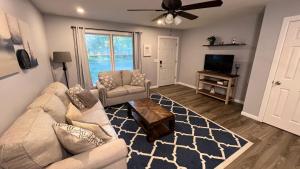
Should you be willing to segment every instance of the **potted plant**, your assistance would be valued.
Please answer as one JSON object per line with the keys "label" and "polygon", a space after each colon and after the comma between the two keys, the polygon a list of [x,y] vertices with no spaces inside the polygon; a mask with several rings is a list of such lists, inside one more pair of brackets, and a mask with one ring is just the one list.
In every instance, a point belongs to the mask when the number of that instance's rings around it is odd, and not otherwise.
{"label": "potted plant", "polygon": [[206,39],[209,41],[209,45],[211,45],[211,46],[215,44],[216,38],[215,36],[211,36]]}

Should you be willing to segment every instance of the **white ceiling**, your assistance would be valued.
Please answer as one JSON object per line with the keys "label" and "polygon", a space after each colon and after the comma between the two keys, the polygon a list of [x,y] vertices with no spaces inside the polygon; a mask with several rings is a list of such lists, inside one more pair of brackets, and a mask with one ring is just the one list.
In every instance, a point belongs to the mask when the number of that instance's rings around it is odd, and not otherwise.
{"label": "white ceiling", "polygon": [[[128,12],[127,9],[133,9],[138,8],[149,9],[156,8],[160,9],[161,1],[163,0],[31,0],[43,13],[75,17],[97,20],[110,21],[114,22],[127,23],[150,26],[159,26],[154,23],[150,21],[157,16],[163,12]],[[175,28],[181,29],[185,29],[197,27],[224,19],[250,12],[257,12],[261,11],[269,0],[223,0],[224,3],[222,7],[206,9],[194,10],[190,12],[200,17],[197,20],[191,21],[184,19],[183,23],[178,26],[172,26]],[[209,0],[182,0],[183,5],[207,1]],[[79,6],[85,9],[85,14],[81,15],[76,12],[76,8]]]}

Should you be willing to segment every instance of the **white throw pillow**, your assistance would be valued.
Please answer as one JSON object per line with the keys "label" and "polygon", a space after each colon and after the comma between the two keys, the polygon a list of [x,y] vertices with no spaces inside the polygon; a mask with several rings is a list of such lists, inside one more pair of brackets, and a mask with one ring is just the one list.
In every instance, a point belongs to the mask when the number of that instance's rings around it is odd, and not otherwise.
{"label": "white throw pillow", "polygon": [[133,72],[132,76],[131,85],[134,86],[144,86],[145,82],[145,74],[143,73],[137,72]]}

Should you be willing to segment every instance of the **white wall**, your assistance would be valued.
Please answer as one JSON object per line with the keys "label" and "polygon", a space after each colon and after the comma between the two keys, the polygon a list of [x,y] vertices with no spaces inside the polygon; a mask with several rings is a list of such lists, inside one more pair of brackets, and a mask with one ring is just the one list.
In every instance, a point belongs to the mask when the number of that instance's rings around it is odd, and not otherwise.
{"label": "white wall", "polygon": [[[194,86],[196,82],[196,71],[204,69],[204,62],[205,54],[235,54],[235,61],[241,65],[239,72],[240,77],[239,78],[236,96],[236,100],[244,101],[246,91],[249,77],[253,60],[256,47],[257,40],[261,23],[261,13],[251,13],[240,16],[230,18],[220,22],[203,27],[194,29],[186,30],[183,32],[181,44],[181,57],[179,77],[179,81]],[[248,46],[236,47],[212,47],[210,48],[201,46],[208,43],[206,39],[212,35],[214,35],[222,39],[222,41],[229,43],[235,37],[238,41],[245,42]],[[233,68],[233,72],[235,72],[235,68]]]}
{"label": "white wall", "polygon": [[[157,85],[156,84],[157,78],[157,65],[154,61],[157,57],[157,43],[159,35],[170,36],[176,36],[181,37],[181,31],[171,31],[168,29],[163,29],[133,25],[108,22],[100,21],[86,20],[68,17],[59,16],[51,15],[45,15],[44,18],[46,27],[46,31],[49,49],[49,55],[52,55],[52,51],[70,51],[74,60],[74,46],[72,32],[70,26],[81,26],[89,28],[107,29],[118,30],[133,31],[142,32],[142,44],[148,44],[152,46],[153,53],[152,57],[142,57],[142,68],[148,79],[151,80],[153,86]],[[76,65],[74,61],[67,64],[68,68],[70,87],[78,83],[76,69]],[[64,77],[63,72],[61,67],[54,69],[54,73],[58,81],[64,82]]]}
{"label": "white wall", "polygon": [[15,75],[0,79],[0,106],[1,110],[0,117],[0,133],[7,129],[12,122],[22,113],[23,113],[28,104],[34,100],[34,99],[44,87],[52,81],[52,77],[50,69],[49,59],[48,55],[47,46],[45,38],[44,25],[42,17],[38,10],[27,0],[0,0],[0,7],[3,11],[24,21],[29,24],[32,32],[32,38],[39,64],[40,65],[36,68],[21,72]]}
{"label": "white wall", "polygon": [[260,36],[251,74],[249,85],[243,111],[253,115],[258,116],[264,93],[267,81],[275,52],[278,39],[280,33],[283,20],[284,17],[300,15],[300,0],[274,0],[270,1],[266,8],[264,17]]}

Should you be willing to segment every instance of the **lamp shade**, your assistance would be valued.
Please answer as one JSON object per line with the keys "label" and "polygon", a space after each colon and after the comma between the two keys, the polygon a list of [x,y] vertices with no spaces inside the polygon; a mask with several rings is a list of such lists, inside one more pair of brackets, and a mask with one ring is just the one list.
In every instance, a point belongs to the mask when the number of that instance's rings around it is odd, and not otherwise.
{"label": "lamp shade", "polygon": [[70,62],[72,61],[70,52],[53,52],[53,62],[57,63]]}

